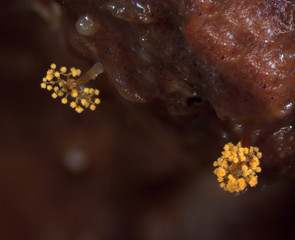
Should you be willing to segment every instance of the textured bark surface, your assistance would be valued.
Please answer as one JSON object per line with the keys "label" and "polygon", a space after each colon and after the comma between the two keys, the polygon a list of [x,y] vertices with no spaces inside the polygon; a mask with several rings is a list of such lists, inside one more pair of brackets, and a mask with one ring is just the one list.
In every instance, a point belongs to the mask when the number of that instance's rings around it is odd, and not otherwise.
{"label": "textured bark surface", "polygon": [[290,1],[276,1],[272,0],[254,1],[217,0],[215,1],[195,1],[195,12],[187,26],[187,39],[202,59],[201,67],[204,77],[200,79],[201,91],[214,107],[220,116],[235,118],[249,119],[253,121],[260,118],[280,117],[289,114],[294,101],[295,63],[295,33],[294,28],[295,24],[294,17],[295,4]]}
{"label": "textured bark surface", "polygon": [[[284,0],[242,1],[228,0],[200,1],[168,1],[160,2],[151,0],[147,1],[123,1],[119,0],[105,1],[71,1],[61,1],[76,14],[80,15],[86,13],[92,17],[99,27],[99,31],[91,38],[77,35],[72,43],[80,51],[88,54],[102,62],[110,79],[112,79],[122,96],[132,101],[143,102],[150,102],[158,99],[170,106],[177,112],[179,110],[186,111],[188,99],[199,97],[210,102],[217,113],[221,118],[254,123],[278,118],[290,114],[293,107],[294,89],[295,44],[294,17],[295,4],[291,1]],[[87,43],[86,50],[82,48]]]}

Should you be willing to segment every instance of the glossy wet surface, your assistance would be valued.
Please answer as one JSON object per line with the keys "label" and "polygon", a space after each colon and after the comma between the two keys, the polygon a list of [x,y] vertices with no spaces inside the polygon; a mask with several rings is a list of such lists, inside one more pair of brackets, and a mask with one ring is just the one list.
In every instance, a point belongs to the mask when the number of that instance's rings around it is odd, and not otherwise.
{"label": "glossy wet surface", "polygon": [[[1,39],[2,56],[1,61],[2,81],[1,107],[0,216],[0,239],[87,239],[170,239],[203,239],[264,238],[275,239],[292,233],[288,224],[268,228],[277,221],[291,223],[294,219],[293,195],[294,177],[292,161],[293,157],[293,122],[287,119],[279,120],[256,132],[256,141],[264,154],[258,186],[239,196],[234,196],[220,189],[213,173],[212,163],[219,155],[224,143],[230,141],[238,141],[241,133],[239,126],[218,120],[213,110],[206,103],[184,98],[186,104],[175,105],[175,95],[171,97],[168,106],[157,100],[148,104],[131,103],[123,99],[120,90],[119,94],[107,72],[89,85],[100,89],[102,102],[94,112],[89,111],[79,115],[69,107],[51,98],[49,93],[40,88],[40,82],[51,62],[61,65],[80,67],[85,73],[94,62],[87,52],[83,55],[69,44],[68,34],[75,31],[75,24],[79,17],[74,17],[62,24],[69,24],[68,32],[59,29],[59,22],[50,25],[34,12],[28,2],[22,4],[11,1],[6,14],[1,17],[14,20],[2,27],[5,37]],[[155,94],[153,89],[143,85],[148,95]]]}

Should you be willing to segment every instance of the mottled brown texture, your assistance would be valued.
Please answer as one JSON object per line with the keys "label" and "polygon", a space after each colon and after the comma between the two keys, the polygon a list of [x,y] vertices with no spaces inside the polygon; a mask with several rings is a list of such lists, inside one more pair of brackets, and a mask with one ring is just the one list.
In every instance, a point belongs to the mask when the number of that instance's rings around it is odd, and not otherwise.
{"label": "mottled brown texture", "polygon": [[[276,134],[280,129],[288,129],[288,133],[282,130],[280,134],[293,136],[294,128],[288,128],[295,123],[292,116],[294,93],[294,42],[293,15],[295,4],[291,1],[282,0],[278,1],[201,1],[185,0],[181,1],[129,0],[96,1],[67,0],[60,1],[63,5],[62,31],[68,43],[80,54],[89,58],[91,62],[100,61],[104,65],[105,75],[114,85],[122,97],[134,102],[164,105],[172,116],[179,115],[208,119],[212,117],[212,107],[221,119],[231,119],[235,123],[241,123],[238,128],[227,129],[227,137],[232,141],[237,141],[242,138],[245,144],[256,144],[263,149],[265,163],[292,161],[295,151],[291,138],[280,137]],[[86,14],[98,25],[98,32],[92,36],[81,36],[74,27],[77,19]],[[219,131],[217,123],[214,131]]]}
{"label": "mottled brown texture", "polygon": [[[159,102],[166,105],[171,114],[184,114],[188,112],[202,112],[201,100],[198,95],[193,82],[198,76],[198,70],[195,66],[197,57],[188,46],[183,34],[182,20],[177,14],[181,11],[185,14],[184,10],[179,10],[169,2],[147,1],[114,1],[89,1],[89,4],[84,4],[80,1],[62,1],[70,11],[66,12],[68,20],[64,27],[68,33],[70,43],[76,50],[90,58],[102,62],[108,79],[112,81],[121,95],[130,101],[143,103],[154,102]],[[88,37],[78,35],[73,23],[86,12],[99,27],[99,31],[94,36]],[[142,12],[137,4],[141,6],[148,6],[146,12]]]}
{"label": "mottled brown texture", "polygon": [[201,59],[200,69],[204,72],[198,83],[203,96],[208,99],[220,116],[233,119],[253,121],[270,118],[284,116],[291,113],[291,105],[294,101],[295,65],[295,33],[294,29],[295,23],[293,18],[295,5],[292,1],[282,0],[245,1],[227,0],[213,1],[195,1],[195,12],[186,28],[187,39]]}
{"label": "mottled brown texture", "polygon": [[[131,101],[144,103],[159,100],[166,105],[173,115],[189,111],[187,107],[190,99],[208,100],[220,117],[241,122],[255,123],[278,118],[291,113],[294,96],[294,67],[295,63],[294,22],[293,15],[295,4],[288,0],[238,1],[223,1],[219,0],[209,1],[193,1],[189,0],[179,1],[123,1],[119,0],[103,1],[67,1],[62,2],[77,15],[81,15],[87,12],[93,19],[99,27],[98,33],[91,37],[80,36],[73,28],[70,42],[79,51],[94,59],[101,61],[105,68],[105,72],[115,85],[123,97]],[[193,111],[199,112],[202,106],[198,105]]]}
{"label": "mottled brown texture", "polygon": [[[229,141],[238,142],[242,126],[219,120],[207,104],[199,109],[197,100],[177,93],[169,98],[170,105],[179,101],[179,108],[173,107],[170,113],[186,113],[186,116],[178,117],[171,116],[155,102],[148,104],[134,104],[123,100],[111,83],[112,78],[108,72],[88,84],[101,90],[102,103],[95,112],[85,112],[79,115],[59,102],[50,98],[50,93],[40,90],[40,82],[51,62],[61,65],[80,67],[85,73],[100,56],[96,55],[96,47],[101,54],[100,45],[112,47],[116,42],[113,25],[104,31],[112,41],[95,43],[96,39],[103,40],[103,36],[84,37],[79,35],[75,29],[75,23],[80,15],[91,14],[103,22],[114,21],[119,33],[126,30],[117,26],[135,26],[121,18],[116,18],[107,10],[101,10],[102,1],[67,1],[66,7],[60,7],[50,0],[12,0],[0,16],[0,23],[3,36],[1,40],[1,92],[0,183],[0,239],[7,240],[124,240],[128,240],[253,239],[294,239],[294,171],[294,120],[290,117],[276,121],[255,132],[255,144],[263,150],[262,169],[258,186],[239,196],[229,195],[219,188],[212,170],[212,163],[219,155],[224,143]],[[166,72],[172,71],[175,78],[174,86],[160,81],[168,90],[179,86],[182,74],[175,74],[174,64],[179,59],[179,65],[175,64],[175,68],[184,69],[193,58],[170,58],[171,64],[162,64],[177,50],[178,39],[162,25],[154,25],[150,33],[153,39],[147,42],[150,50],[157,58],[154,68],[159,69],[167,66]],[[168,11],[156,21],[167,18],[179,23],[190,16],[193,9],[190,1],[165,1]],[[136,87],[146,88],[147,95],[165,97],[165,92],[159,95],[153,88],[149,91],[145,81],[132,77],[129,81],[138,81]],[[134,67],[141,66],[140,70],[145,70],[137,53],[127,54],[126,58]],[[82,155],[82,168],[69,159],[69,153]],[[127,64],[123,61],[120,65],[115,61],[116,73],[121,73]],[[188,80],[196,83],[198,75],[187,71]],[[112,69],[111,58],[103,55],[102,59],[107,59],[105,66]],[[161,33],[160,28],[164,31],[162,37],[168,41],[166,45],[157,39]],[[281,167],[273,166],[273,161],[279,162]],[[129,50],[127,42],[123,42],[124,49]],[[290,164],[281,166],[288,159]],[[136,28],[145,28],[139,24]],[[165,46],[171,50],[164,51]],[[123,85],[115,85],[120,89]],[[129,35],[121,33],[124,37]]]}

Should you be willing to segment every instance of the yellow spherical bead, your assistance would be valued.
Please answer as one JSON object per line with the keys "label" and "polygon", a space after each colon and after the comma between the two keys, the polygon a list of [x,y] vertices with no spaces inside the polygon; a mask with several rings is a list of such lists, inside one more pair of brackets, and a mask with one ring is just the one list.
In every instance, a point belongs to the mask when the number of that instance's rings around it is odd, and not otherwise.
{"label": "yellow spherical bead", "polygon": [[62,104],[67,104],[68,101],[67,98],[62,98],[61,100]]}
{"label": "yellow spherical bead", "polygon": [[56,64],[53,63],[50,65],[51,69],[56,69]]}
{"label": "yellow spherical bead", "polygon": [[95,104],[100,104],[100,102],[101,102],[99,98],[96,98],[94,101]]}
{"label": "yellow spherical bead", "polygon": [[55,72],[54,75],[55,77],[59,78],[60,77],[60,73],[59,72]]}
{"label": "yellow spherical bead", "polygon": [[63,67],[60,68],[60,71],[62,74],[66,72],[67,70],[67,68],[63,66]]}
{"label": "yellow spherical bead", "polygon": [[49,81],[53,79],[53,75],[52,74],[48,74],[46,77],[47,80]]}
{"label": "yellow spherical bead", "polygon": [[90,91],[89,88],[84,88],[84,93],[89,94]]}
{"label": "yellow spherical bead", "polygon": [[81,99],[81,104],[85,106],[87,102],[86,99]]}
{"label": "yellow spherical bead", "polygon": [[70,103],[70,107],[74,108],[78,107],[77,106],[76,102],[71,101],[73,102]]}
{"label": "yellow spherical bead", "polygon": [[73,89],[71,95],[73,98],[79,97],[78,96],[78,91],[75,89]]}
{"label": "yellow spherical bead", "polygon": [[90,110],[94,111],[96,108],[96,106],[92,104],[90,107]]}
{"label": "yellow spherical bead", "polygon": [[46,75],[52,75],[53,74],[53,70],[52,69],[48,69],[50,70],[47,70]]}

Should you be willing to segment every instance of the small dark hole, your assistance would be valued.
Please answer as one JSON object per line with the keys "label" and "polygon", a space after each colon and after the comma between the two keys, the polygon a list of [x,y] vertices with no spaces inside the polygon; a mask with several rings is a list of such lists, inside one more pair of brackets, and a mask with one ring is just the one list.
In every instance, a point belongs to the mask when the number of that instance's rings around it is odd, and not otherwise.
{"label": "small dark hole", "polygon": [[191,97],[193,98],[188,98],[187,101],[187,105],[190,107],[194,106],[194,105],[202,103],[203,101],[201,98],[197,97]]}
{"label": "small dark hole", "polygon": [[222,60],[225,58],[223,54],[221,57]]}
{"label": "small dark hole", "polygon": [[266,85],[264,85],[263,88],[266,89]]}

